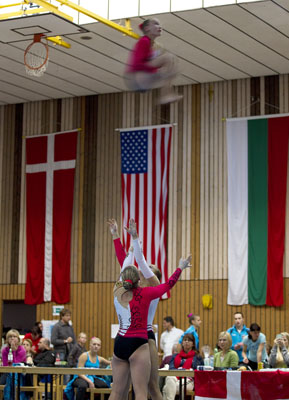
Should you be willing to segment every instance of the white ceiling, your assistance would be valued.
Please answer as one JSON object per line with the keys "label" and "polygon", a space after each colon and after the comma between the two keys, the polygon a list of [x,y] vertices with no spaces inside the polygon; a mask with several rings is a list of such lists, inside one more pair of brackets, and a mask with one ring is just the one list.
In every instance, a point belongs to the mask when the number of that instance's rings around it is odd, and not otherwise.
{"label": "white ceiling", "polygon": [[[51,14],[40,15],[0,21],[0,105],[31,101],[125,91],[126,89],[122,77],[129,51],[135,43],[134,39],[124,36],[119,32],[100,23],[87,24],[82,26],[87,32],[79,32],[80,27]],[[176,85],[182,85],[250,77],[289,73],[289,0],[267,0],[254,3],[245,3],[162,14],[158,16],[163,27],[163,33],[160,41],[166,49],[178,56],[180,63],[180,74],[176,81]],[[60,35],[71,45],[70,49],[49,44],[49,64],[46,72],[41,78],[31,77],[26,74],[23,62],[24,50],[31,41],[34,26],[50,31],[49,35]],[[137,26],[143,19],[134,17],[131,21],[134,31],[138,32]],[[80,39],[84,36],[90,36],[91,40]]]}

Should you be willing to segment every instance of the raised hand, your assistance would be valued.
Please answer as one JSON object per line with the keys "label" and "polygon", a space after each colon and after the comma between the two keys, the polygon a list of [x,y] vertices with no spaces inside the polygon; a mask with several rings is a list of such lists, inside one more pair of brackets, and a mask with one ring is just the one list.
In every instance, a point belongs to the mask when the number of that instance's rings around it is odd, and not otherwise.
{"label": "raised hand", "polygon": [[137,239],[138,236],[137,231],[137,227],[136,223],[134,219],[130,219],[129,222],[129,226],[124,228],[132,237],[133,239]]}
{"label": "raised hand", "polygon": [[109,219],[107,222],[107,223],[109,226],[110,231],[114,239],[118,238],[119,236],[118,230],[118,226],[116,220],[114,219]]}
{"label": "raised hand", "polygon": [[179,262],[179,267],[182,271],[183,270],[186,268],[191,267],[191,263],[192,257],[190,254],[186,259],[182,259],[182,257]]}

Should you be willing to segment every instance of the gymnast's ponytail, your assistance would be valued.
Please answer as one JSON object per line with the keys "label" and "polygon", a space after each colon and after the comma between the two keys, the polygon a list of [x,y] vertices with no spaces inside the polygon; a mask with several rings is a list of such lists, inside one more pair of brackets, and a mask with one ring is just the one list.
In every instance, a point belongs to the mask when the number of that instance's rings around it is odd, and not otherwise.
{"label": "gymnast's ponytail", "polygon": [[138,271],[136,267],[132,265],[129,265],[131,266],[126,267],[121,274],[121,275],[123,286],[126,290],[132,290],[132,289],[137,287],[138,285],[139,279],[139,275]]}

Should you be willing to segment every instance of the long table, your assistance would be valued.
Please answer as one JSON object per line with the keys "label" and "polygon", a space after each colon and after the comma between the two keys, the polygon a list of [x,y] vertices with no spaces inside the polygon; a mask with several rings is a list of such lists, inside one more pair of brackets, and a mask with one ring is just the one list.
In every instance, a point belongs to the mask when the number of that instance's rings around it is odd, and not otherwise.
{"label": "long table", "polygon": [[[13,366],[11,367],[0,367],[0,374],[4,373],[21,374],[45,375],[49,375],[52,377],[51,382],[51,393],[56,393],[56,400],[63,400],[63,375],[87,375],[88,373],[91,375],[105,375],[112,376],[112,369],[96,368],[69,368],[57,366],[58,367],[39,367],[17,366]],[[185,385],[182,386],[182,378],[186,382],[186,377],[194,377],[194,371],[188,370],[159,370],[159,376],[173,376],[180,377],[180,394],[182,393],[182,389],[184,389],[184,395],[186,395],[186,383]],[[17,381],[18,390],[15,391],[17,400],[20,400],[20,378]],[[48,394],[47,383],[45,386],[45,399],[48,398]],[[55,384],[53,387],[53,378],[55,375]]]}

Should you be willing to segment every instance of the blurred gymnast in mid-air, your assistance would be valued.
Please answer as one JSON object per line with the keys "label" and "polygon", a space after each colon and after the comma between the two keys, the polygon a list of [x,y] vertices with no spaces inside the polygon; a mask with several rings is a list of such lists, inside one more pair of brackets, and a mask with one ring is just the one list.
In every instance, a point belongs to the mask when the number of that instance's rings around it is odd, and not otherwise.
{"label": "blurred gymnast in mid-air", "polygon": [[175,92],[172,86],[172,80],[177,76],[177,60],[175,56],[167,52],[155,43],[155,39],[161,35],[162,29],[159,20],[154,18],[155,19],[147,19],[139,26],[143,33],[143,35],[137,42],[130,56],[124,78],[127,85],[130,90],[141,91],[145,91],[156,88],[161,88],[161,95],[159,101],[160,104],[164,104],[178,101],[183,97]]}

